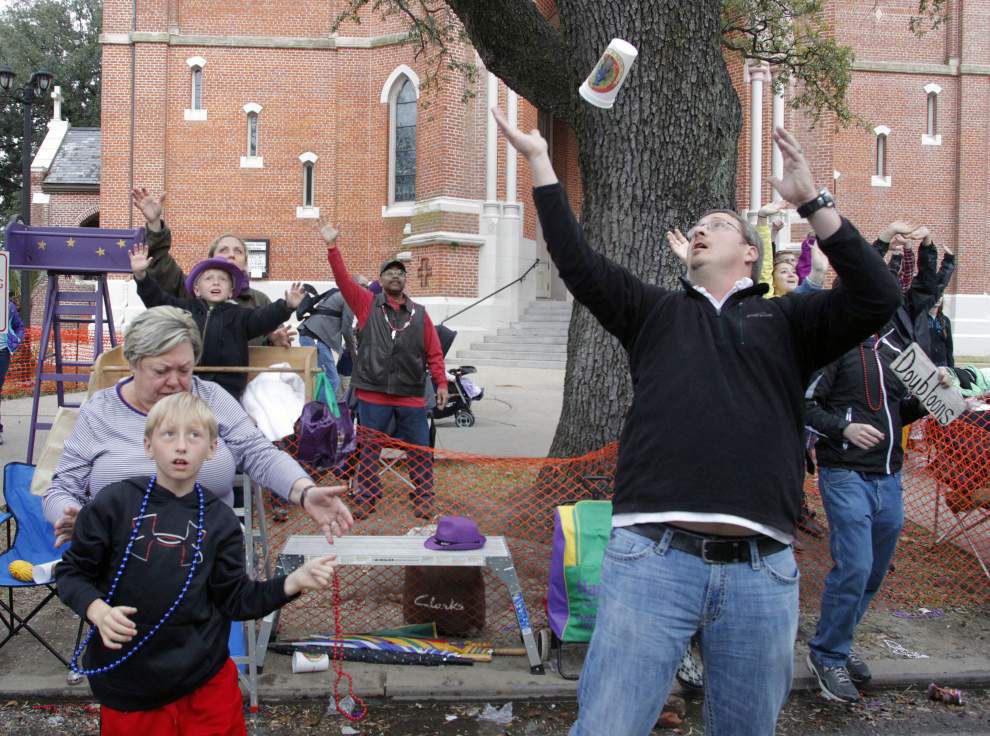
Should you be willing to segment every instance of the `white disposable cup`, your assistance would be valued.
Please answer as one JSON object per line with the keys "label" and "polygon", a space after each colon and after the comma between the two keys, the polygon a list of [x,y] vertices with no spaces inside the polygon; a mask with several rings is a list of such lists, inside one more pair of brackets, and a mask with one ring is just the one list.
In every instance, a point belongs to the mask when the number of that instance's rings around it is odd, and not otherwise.
{"label": "white disposable cup", "polygon": [[32,570],[32,577],[35,583],[40,584],[46,584],[51,582],[53,577],[53,567],[58,564],[61,560],[54,560],[47,563],[33,565]]}
{"label": "white disposable cup", "polygon": [[612,109],[616,96],[638,54],[637,49],[629,43],[619,38],[613,38],[592,71],[579,88],[579,94],[589,103],[603,109]]}
{"label": "white disposable cup", "polygon": [[326,654],[320,654],[297,651],[293,653],[292,662],[292,671],[294,674],[311,672],[319,672],[329,670],[329,656]]}

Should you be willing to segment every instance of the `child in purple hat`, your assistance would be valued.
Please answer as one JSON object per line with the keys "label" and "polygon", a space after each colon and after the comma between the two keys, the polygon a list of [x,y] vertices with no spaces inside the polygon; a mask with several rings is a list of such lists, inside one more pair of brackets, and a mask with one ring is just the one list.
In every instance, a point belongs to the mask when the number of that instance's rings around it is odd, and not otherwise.
{"label": "child in purple hat", "polygon": [[[285,297],[265,306],[252,309],[242,307],[231,300],[247,287],[247,276],[233,262],[223,258],[210,258],[195,265],[186,280],[186,287],[196,298],[179,298],[165,293],[154,279],[146,277],[151,260],[146,245],[137,245],[130,252],[131,265],[140,298],[148,308],[163,305],[177,306],[191,313],[203,335],[202,365],[231,367],[248,365],[248,341],[271,332],[287,320],[306,294],[299,282],[293,283],[285,293]],[[248,378],[242,373],[203,373],[200,377],[217,383],[239,400]]]}

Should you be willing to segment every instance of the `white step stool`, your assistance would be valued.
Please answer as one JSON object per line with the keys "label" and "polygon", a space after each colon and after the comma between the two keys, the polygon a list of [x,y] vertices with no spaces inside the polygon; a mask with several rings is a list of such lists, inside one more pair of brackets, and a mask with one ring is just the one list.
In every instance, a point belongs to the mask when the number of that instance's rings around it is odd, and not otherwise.
{"label": "white step stool", "polygon": [[[372,536],[366,535],[337,537],[332,545],[321,535],[294,535],[289,537],[278,559],[279,573],[287,574],[303,564],[305,558],[336,554],[339,565],[384,566],[456,566],[487,567],[504,582],[511,597],[532,674],[545,674],[514,565],[504,537],[489,535],[483,548],[467,551],[436,551],[423,546],[428,536]],[[262,620],[256,651],[258,666],[262,666],[271,634],[276,624],[277,612]]]}

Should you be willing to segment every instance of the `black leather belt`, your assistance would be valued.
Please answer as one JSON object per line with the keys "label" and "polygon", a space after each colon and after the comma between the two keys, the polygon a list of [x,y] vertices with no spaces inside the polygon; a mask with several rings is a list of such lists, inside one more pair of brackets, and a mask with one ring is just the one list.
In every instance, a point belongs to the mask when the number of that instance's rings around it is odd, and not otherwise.
{"label": "black leather belt", "polygon": [[670,547],[699,557],[708,564],[729,564],[751,561],[751,547],[750,542],[755,541],[757,550],[761,556],[767,556],[786,549],[789,545],[763,535],[742,538],[736,537],[707,536],[689,532],[659,523],[650,523],[620,527],[650,539],[655,542],[660,542],[668,530],[673,532],[670,543]]}

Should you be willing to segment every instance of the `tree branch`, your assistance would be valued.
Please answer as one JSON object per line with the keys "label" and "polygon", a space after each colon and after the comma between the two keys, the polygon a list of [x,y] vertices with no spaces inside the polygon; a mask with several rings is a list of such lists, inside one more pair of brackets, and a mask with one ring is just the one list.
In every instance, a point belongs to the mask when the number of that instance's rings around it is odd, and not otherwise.
{"label": "tree branch", "polygon": [[486,67],[515,91],[544,110],[561,119],[573,122],[576,103],[576,92],[580,82],[560,33],[541,14],[533,0],[446,0],[447,4],[462,22]]}

